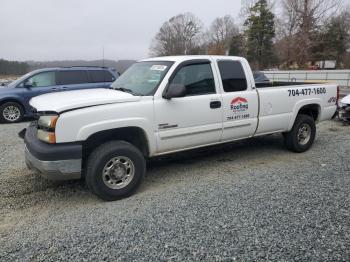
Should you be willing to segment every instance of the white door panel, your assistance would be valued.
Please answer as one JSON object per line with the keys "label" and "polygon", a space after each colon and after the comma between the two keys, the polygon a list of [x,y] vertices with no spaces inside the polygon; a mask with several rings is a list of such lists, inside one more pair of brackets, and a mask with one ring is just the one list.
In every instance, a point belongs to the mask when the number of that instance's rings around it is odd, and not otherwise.
{"label": "white door panel", "polygon": [[258,117],[259,103],[257,93],[254,89],[253,91],[246,91],[226,93],[223,94],[223,110],[224,114],[223,125],[223,141],[225,141],[248,137],[250,137],[255,133],[258,121]]}
{"label": "white door panel", "polygon": [[157,99],[154,101],[156,125],[156,132],[158,147],[158,153],[160,153],[207,144],[219,142],[221,140],[222,132],[222,107],[214,109],[210,108],[210,103],[213,101],[218,101],[222,102],[220,94],[211,94],[207,95],[192,96],[180,98],[175,98],[170,100],[162,99]]}
{"label": "white door panel", "polygon": [[259,101],[257,92],[252,83],[249,81],[250,77],[248,79],[244,69],[245,65],[240,62],[233,59],[225,59],[221,60],[218,60],[217,67],[217,71],[220,78],[220,84],[222,92],[223,106],[223,132],[222,141],[229,141],[253,136],[256,130],[258,123]]}

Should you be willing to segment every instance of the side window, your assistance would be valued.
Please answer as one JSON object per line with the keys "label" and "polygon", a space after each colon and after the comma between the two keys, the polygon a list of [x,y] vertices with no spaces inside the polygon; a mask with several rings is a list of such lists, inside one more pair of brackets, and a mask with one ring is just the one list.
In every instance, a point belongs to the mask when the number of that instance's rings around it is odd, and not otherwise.
{"label": "side window", "polygon": [[111,82],[113,82],[116,80],[114,76],[108,71],[104,70],[89,70],[90,80],[91,83]]}
{"label": "side window", "polygon": [[57,74],[57,83],[60,85],[81,84],[90,82],[88,81],[87,72],[84,70],[72,70],[70,71],[58,71]]}
{"label": "side window", "polygon": [[186,95],[189,96],[200,95],[211,94],[216,93],[214,79],[212,70],[211,66],[208,62],[207,64],[197,64],[185,66],[180,69],[176,74],[171,83],[178,84],[183,84],[186,88]]}
{"label": "side window", "polygon": [[218,64],[222,80],[223,87],[225,92],[232,92],[243,91],[247,89],[247,83],[245,73],[243,68],[240,62],[236,61],[230,61],[226,60],[228,61],[219,61]]}
{"label": "side window", "polygon": [[32,86],[33,87],[41,87],[52,86],[56,85],[55,76],[55,72],[45,72],[37,74],[26,80],[26,84],[28,84]]}

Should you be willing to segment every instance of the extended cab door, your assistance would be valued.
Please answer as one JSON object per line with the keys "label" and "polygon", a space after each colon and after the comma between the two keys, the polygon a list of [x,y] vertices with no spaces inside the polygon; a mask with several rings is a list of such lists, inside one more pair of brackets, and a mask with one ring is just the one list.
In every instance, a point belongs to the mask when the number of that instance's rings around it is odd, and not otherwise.
{"label": "extended cab door", "polygon": [[220,142],[222,134],[222,98],[217,85],[218,81],[214,78],[212,62],[208,60],[192,60],[181,63],[170,78],[169,84],[180,84],[185,86],[187,93],[185,97],[175,98],[168,100],[161,97],[155,99],[154,103],[155,111],[155,124],[158,150],[157,154],[200,146]]}
{"label": "extended cab door", "polygon": [[[226,60],[218,60],[217,63],[221,79],[223,106],[223,141],[227,141],[249,137],[253,136],[256,130],[258,122],[258,116],[259,104],[257,91],[247,79],[244,68],[245,65],[239,60],[232,60],[228,59]],[[246,69],[246,70],[250,70],[248,64]]]}

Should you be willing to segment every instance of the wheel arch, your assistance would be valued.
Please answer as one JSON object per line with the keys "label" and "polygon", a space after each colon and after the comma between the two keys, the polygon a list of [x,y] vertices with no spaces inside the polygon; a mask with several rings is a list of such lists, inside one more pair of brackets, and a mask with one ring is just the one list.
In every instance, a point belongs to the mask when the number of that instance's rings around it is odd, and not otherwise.
{"label": "wheel arch", "polygon": [[0,100],[0,106],[1,106],[6,103],[11,102],[18,103],[22,108],[25,114],[26,112],[26,111],[25,107],[23,103],[20,99],[12,97],[7,98],[1,99]]}
{"label": "wheel arch", "polygon": [[[27,111],[25,107],[21,101],[15,98],[5,98],[7,99],[0,100],[0,122],[11,123],[15,123],[19,122],[27,115]],[[19,117],[12,121],[6,119],[6,118],[3,113],[3,109],[7,108],[5,107],[6,103],[14,103],[18,104],[20,113]]]}
{"label": "wheel arch", "polygon": [[83,158],[86,159],[95,148],[104,143],[115,140],[120,140],[125,141],[133,145],[139,149],[146,158],[150,156],[150,147],[148,138],[146,132],[142,128],[135,126],[130,126],[126,127],[122,127],[100,131],[90,135],[83,143]]}
{"label": "wheel arch", "polygon": [[297,115],[302,114],[308,115],[312,117],[315,121],[316,122],[318,121],[320,116],[321,110],[321,106],[318,104],[309,104],[304,106],[299,110]]}
{"label": "wheel arch", "polygon": [[311,116],[314,120],[316,122],[318,122],[320,118],[321,114],[321,104],[315,101],[310,103],[297,105],[295,111],[294,109],[294,114],[291,122],[290,123],[288,130],[291,130],[295,122],[298,115],[303,114]]}

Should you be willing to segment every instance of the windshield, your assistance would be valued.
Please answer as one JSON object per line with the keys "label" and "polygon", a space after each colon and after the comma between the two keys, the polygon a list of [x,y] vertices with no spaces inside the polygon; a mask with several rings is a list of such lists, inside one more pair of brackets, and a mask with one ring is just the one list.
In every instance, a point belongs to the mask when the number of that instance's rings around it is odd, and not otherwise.
{"label": "windshield", "polygon": [[32,74],[30,73],[28,73],[26,74],[14,81],[9,84],[8,86],[15,87],[29,76]]}
{"label": "windshield", "polygon": [[153,95],[161,82],[173,63],[168,61],[153,61],[149,62],[140,62],[133,65],[125,72],[112,84],[112,88],[131,92],[132,94],[145,96],[146,95]]}

